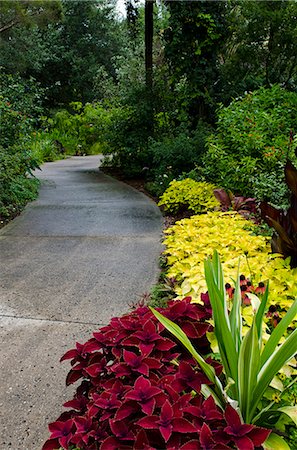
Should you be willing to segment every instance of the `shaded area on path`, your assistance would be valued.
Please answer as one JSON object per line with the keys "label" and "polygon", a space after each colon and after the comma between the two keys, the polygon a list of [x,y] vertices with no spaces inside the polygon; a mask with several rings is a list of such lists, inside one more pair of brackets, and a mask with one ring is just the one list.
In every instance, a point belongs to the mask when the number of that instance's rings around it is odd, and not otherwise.
{"label": "shaded area on path", "polygon": [[24,212],[7,226],[0,230],[0,280],[1,390],[0,397],[1,419],[0,450],[38,450],[48,436],[47,424],[62,412],[62,404],[71,397],[73,386],[65,390],[65,377],[70,364],[59,365],[59,359],[66,350],[73,347],[76,341],[85,341],[99,325],[107,324],[111,317],[129,311],[128,303],[134,302],[155,283],[158,275],[158,258],[161,248],[162,217],[156,205],[149,199],[132,188],[105,175],[98,170],[99,156],[73,158],[44,165],[42,172],[36,174],[42,181],[39,199],[28,206]]}

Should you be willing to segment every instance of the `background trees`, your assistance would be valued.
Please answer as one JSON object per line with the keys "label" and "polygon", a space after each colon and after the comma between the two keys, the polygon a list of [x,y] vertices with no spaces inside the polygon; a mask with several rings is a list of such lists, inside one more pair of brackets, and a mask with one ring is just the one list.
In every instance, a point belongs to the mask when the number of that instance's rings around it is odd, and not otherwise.
{"label": "background trees", "polygon": [[[39,160],[46,154],[48,158],[57,154],[56,140],[66,152],[79,154],[100,149],[107,155],[106,162],[124,171],[126,176],[145,176],[152,192],[161,193],[171,180],[186,171],[197,177],[208,176],[207,164],[212,139],[217,135],[222,150],[216,157],[218,165],[223,160],[224,146],[228,146],[227,154],[236,152],[220,135],[220,118],[223,114],[222,107],[232,105],[225,114],[238,117],[233,126],[238,128],[238,135],[246,142],[245,130],[233,98],[243,97],[247,92],[266,87],[264,103],[275,96],[275,84],[289,91],[296,92],[297,43],[297,5],[295,1],[206,1],[126,0],[127,18],[118,18],[115,9],[115,0],[55,0],[51,1],[7,0],[2,2],[0,21],[1,42],[0,46],[1,72],[13,76],[15,85],[24,87],[33,83],[40,88],[43,119],[35,122],[35,126],[43,126],[31,148],[38,148]],[[239,160],[235,154],[232,158],[232,170],[243,173]],[[281,133],[279,153],[284,150],[285,135]],[[43,148],[43,139],[47,144],[45,154]],[[278,184],[278,173],[273,179]],[[295,133],[292,124],[291,135]]]}

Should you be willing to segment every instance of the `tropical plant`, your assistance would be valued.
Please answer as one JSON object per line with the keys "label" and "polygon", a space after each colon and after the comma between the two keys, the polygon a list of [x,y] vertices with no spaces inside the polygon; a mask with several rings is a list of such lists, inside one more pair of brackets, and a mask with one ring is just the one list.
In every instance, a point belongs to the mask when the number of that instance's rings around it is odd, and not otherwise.
{"label": "tropical plant", "polygon": [[246,218],[255,218],[257,212],[257,208],[255,198],[247,198],[243,196],[234,196],[231,191],[227,191],[221,188],[222,189],[214,189],[214,194],[216,198],[220,203],[221,210],[225,212],[231,210],[236,211]]}
{"label": "tropical plant", "polygon": [[192,179],[188,178],[180,181],[174,179],[169,185],[169,186],[161,197],[158,205],[161,206],[163,205],[165,210],[175,214],[181,212],[188,210],[194,213],[200,213],[213,210],[220,205],[213,193],[215,186],[209,183],[203,182],[197,182]]}
{"label": "tropical plant", "polygon": [[[205,262],[205,273],[210,301],[213,313],[214,329],[224,370],[224,377],[223,381],[216,375],[214,370],[197,351],[182,329],[175,323],[157,311],[151,308],[158,320],[181,342],[196,361],[213,385],[202,391],[206,397],[211,393],[218,405],[225,409],[227,404],[237,408],[244,423],[250,424],[255,423],[267,426],[267,419],[272,412],[269,407],[261,411],[258,407],[263,395],[277,373],[297,352],[297,330],[295,330],[283,341],[283,336],[290,324],[297,314],[297,298],[282,320],[274,330],[264,346],[262,340],[262,323],[268,298],[268,286],[261,302],[255,295],[251,297],[254,310],[253,322],[247,334],[243,338],[242,331],[241,296],[239,276],[238,274],[232,306],[228,311],[227,299],[222,266],[218,254],[215,250],[212,260],[208,258]],[[297,406],[289,408],[282,408],[280,412],[274,410],[273,414],[284,412],[296,421]],[[282,438],[274,433],[268,442],[278,441],[277,449],[282,448]],[[239,422],[237,426],[245,427]]]}
{"label": "tropical plant", "polygon": [[268,225],[274,228],[275,232],[271,240],[271,246],[274,253],[282,254],[285,258],[290,257],[290,264],[292,268],[297,267],[297,170],[290,161],[287,161],[285,168],[285,176],[286,182],[291,192],[291,203],[288,211],[278,210],[264,201],[261,203],[260,207],[263,219],[267,222]]}

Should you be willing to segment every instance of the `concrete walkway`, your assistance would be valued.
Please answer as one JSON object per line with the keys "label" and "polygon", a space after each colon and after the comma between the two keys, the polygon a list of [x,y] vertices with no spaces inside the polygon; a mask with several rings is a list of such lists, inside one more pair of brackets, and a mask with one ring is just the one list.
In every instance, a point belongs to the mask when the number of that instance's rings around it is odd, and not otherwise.
{"label": "concrete walkway", "polygon": [[78,157],[47,164],[36,175],[43,180],[39,199],[28,206],[21,215],[0,231],[0,332],[1,336],[0,357],[1,374],[0,411],[0,450],[40,450],[43,443],[48,437],[47,425],[63,411],[62,404],[72,397],[73,387],[65,388],[65,378],[70,366],[67,362],[60,364],[59,359],[66,350],[74,347],[76,341],[84,342],[98,326],[108,323],[111,317],[128,311],[128,304],[135,301],[155,283],[158,275],[158,259],[161,249],[160,239],[162,228],[162,217],[156,205],[146,197],[132,188],[101,173],[98,169],[99,156]]}

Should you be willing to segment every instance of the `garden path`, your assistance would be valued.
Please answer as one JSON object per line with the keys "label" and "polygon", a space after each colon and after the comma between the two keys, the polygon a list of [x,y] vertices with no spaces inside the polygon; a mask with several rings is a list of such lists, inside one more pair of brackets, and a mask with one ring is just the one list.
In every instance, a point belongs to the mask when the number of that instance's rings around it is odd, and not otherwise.
{"label": "garden path", "polygon": [[0,355],[1,377],[0,407],[1,411],[0,450],[39,450],[48,437],[47,424],[55,419],[62,411],[62,404],[72,397],[73,387],[65,388],[65,378],[70,366],[67,362],[59,365],[59,359],[66,350],[74,347],[76,341],[84,342],[98,326],[107,324],[111,317],[127,312],[129,303],[137,301],[156,281],[158,274],[158,256],[161,250],[160,238],[162,229],[162,217],[157,207],[151,200],[132,188],[103,174],[98,168],[100,158],[95,156],[73,158],[45,164],[37,175],[42,181],[39,199],[28,206],[23,213],[0,231],[0,326],[1,346]]}

